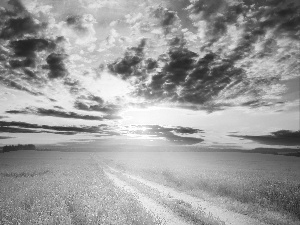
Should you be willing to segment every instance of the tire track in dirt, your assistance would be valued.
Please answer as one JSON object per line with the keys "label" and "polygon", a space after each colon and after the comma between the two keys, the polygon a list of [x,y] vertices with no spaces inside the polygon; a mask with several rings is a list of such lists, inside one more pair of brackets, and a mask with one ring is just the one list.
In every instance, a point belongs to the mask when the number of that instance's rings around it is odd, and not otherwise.
{"label": "tire track in dirt", "polygon": [[231,211],[225,209],[214,205],[206,201],[192,196],[182,192],[176,191],[175,189],[161,185],[156,183],[131,174],[125,173],[117,170],[109,166],[107,166],[111,171],[115,173],[119,173],[130,179],[134,180],[153,189],[157,191],[166,198],[172,198],[183,201],[191,205],[194,210],[200,210],[207,215],[207,218],[215,218],[215,219],[223,222],[227,225],[267,225],[267,224],[256,219],[250,217],[246,215],[244,215]]}
{"label": "tire track in dirt", "polygon": [[135,196],[135,197],[143,206],[147,211],[160,221],[161,221],[161,224],[168,225],[190,225],[190,224],[177,217],[172,211],[162,206],[156,202],[152,199],[139,192],[138,190],[124,181],[120,179],[115,175],[105,170],[104,169],[104,173],[108,176],[108,178],[112,180],[115,185],[116,186]]}

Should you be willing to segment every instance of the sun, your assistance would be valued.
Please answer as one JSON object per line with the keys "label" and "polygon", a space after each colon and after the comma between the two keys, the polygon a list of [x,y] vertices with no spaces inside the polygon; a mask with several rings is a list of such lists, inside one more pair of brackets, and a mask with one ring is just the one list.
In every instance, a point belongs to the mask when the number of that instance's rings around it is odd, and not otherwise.
{"label": "sun", "polygon": [[131,84],[113,75],[107,71],[103,71],[99,79],[90,83],[90,85],[89,90],[94,93],[98,93],[104,100],[105,101],[110,102],[114,102],[119,99],[121,99],[124,101],[123,103],[129,102],[131,97],[130,98],[130,93],[131,93],[133,89]]}

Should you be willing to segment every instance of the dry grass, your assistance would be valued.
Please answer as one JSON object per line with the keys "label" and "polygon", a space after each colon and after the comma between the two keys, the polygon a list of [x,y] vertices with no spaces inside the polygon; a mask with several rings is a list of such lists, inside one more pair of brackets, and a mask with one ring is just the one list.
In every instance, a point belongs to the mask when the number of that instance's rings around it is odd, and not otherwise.
{"label": "dry grass", "polygon": [[231,198],[245,204],[257,204],[264,208],[271,210],[293,215],[299,219],[300,219],[300,184],[296,184],[289,182],[265,180],[261,177],[255,177],[245,176],[245,173],[236,174],[234,179],[228,175],[211,173],[211,174],[203,176],[198,176],[196,179],[192,177],[184,177],[179,174],[173,173],[169,170],[164,170],[160,172],[156,171],[146,171],[152,173],[152,178],[158,179],[166,184],[177,188],[177,189],[193,191],[202,190],[218,196]]}
{"label": "dry grass", "polygon": [[22,155],[16,152],[2,155],[0,159],[0,210],[0,224],[62,224],[66,225],[93,224],[157,224],[156,220],[144,210],[140,204],[129,194],[115,187],[111,181],[106,177],[101,169],[87,154],[73,153],[66,154],[62,153],[27,152]]}

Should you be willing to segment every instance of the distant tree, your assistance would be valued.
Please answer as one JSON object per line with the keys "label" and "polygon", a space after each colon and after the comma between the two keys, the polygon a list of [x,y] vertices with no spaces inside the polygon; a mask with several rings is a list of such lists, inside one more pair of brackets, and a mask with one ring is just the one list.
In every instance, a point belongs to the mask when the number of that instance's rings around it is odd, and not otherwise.
{"label": "distant tree", "polygon": [[3,152],[17,151],[20,150],[36,150],[36,146],[32,144],[25,145],[21,145],[19,144],[17,145],[8,145],[3,147]]}

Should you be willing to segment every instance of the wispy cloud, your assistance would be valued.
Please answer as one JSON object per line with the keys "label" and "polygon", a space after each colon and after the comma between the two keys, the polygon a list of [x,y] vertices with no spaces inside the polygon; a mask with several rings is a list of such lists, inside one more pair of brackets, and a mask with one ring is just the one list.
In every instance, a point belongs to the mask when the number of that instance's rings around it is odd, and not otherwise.
{"label": "wispy cloud", "polygon": [[107,129],[107,125],[93,126],[56,126],[42,125],[34,124],[23,122],[9,121],[11,122],[4,121],[0,121],[0,132],[15,133],[53,133],[65,135],[70,135],[80,133],[85,133],[104,134],[102,135],[110,134]]}
{"label": "wispy cloud", "polygon": [[26,108],[22,110],[12,110],[6,111],[6,113],[13,114],[30,114],[42,116],[48,116],[66,118],[76,119],[89,120],[94,120],[98,121],[116,119],[120,119],[120,117],[116,116],[107,115],[103,116],[100,116],[84,115],[73,112],[68,112],[60,110],[51,109],[37,108]]}

